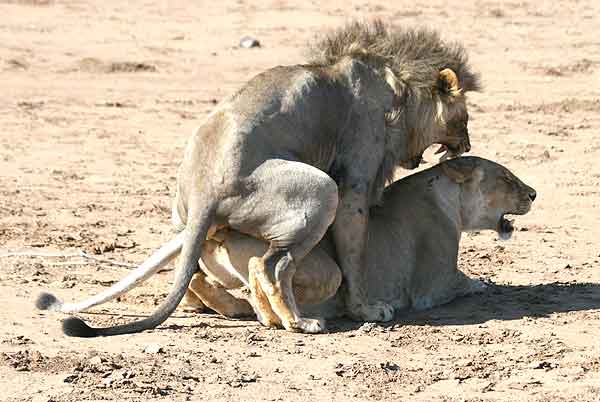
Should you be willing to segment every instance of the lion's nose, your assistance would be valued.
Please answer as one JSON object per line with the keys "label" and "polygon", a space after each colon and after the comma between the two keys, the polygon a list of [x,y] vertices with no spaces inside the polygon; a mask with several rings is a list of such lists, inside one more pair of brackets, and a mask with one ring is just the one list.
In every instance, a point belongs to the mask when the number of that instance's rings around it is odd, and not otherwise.
{"label": "lion's nose", "polygon": [[466,137],[461,144],[464,151],[464,152],[468,153],[471,149],[471,145],[468,137],[468,133],[467,132]]}
{"label": "lion's nose", "polygon": [[535,190],[531,190],[530,194],[529,192],[529,197],[532,202],[535,200],[537,195]]}

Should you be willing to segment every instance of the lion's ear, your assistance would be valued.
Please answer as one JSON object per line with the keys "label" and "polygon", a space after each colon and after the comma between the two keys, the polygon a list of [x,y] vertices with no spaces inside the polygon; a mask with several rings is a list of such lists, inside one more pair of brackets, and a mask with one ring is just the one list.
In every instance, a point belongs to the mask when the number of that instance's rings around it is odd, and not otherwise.
{"label": "lion's ear", "polygon": [[437,89],[441,92],[448,95],[453,96],[457,96],[461,94],[462,90],[460,86],[459,80],[456,74],[453,70],[449,68],[445,68],[439,72],[437,83]]}

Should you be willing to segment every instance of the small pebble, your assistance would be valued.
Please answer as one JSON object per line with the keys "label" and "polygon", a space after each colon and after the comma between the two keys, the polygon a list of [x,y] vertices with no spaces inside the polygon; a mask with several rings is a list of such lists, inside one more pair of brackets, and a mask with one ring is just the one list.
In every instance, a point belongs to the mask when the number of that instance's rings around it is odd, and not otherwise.
{"label": "small pebble", "polygon": [[248,48],[261,47],[261,46],[260,42],[256,39],[247,35],[240,40],[239,45],[242,48]]}
{"label": "small pebble", "polygon": [[96,357],[92,357],[89,361],[90,364],[95,365],[100,365],[102,362],[102,360],[100,356],[94,356]]}
{"label": "small pebble", "polygon": [[162,346],[158,344],[150,344],[145,347],[144,352],[145,353],[151,354],[155,354],[164,353],[164,350]]}

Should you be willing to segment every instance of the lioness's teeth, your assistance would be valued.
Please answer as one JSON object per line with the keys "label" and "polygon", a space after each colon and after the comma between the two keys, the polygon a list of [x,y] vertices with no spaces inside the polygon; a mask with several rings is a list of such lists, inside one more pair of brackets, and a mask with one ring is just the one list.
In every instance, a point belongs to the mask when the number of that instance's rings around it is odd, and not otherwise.
{"label": "lioness's teeth", "polygon": [[514,220],[508,220],[503,217],[502,219],[501,217],[500,227],[501,231],[506,233],[511,232],[514,230],[513,224],[514,222]]}

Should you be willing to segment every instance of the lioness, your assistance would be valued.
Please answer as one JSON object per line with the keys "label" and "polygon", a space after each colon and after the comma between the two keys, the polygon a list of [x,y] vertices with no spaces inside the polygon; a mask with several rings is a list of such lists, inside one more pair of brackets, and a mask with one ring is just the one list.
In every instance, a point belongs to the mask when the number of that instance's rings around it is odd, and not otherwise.
{"label": "lioness", "polygon": [[[461,232],[480,230],[495,230],[503,240],[510,238],[514,229],[512,222],[506,219],[506,214],[521,215],[528,213],[536,196],[536,191],[525,184],[506,168],[489,160],[476,157],[460,157],[443,163],[395,182],[385,189],[382,206],[371,207],[368,231],[367,261],[369,268],[367,281],[369,297],[389,303],[397,310],[410,308],[420,310],[449,302],[457,297],[482,290],[485,286],[482,282],[470,278],[458,270],[457,262]],[[234,298],[224,291],[244,284],[238,278],[248,278],[247,262],[255,255],[261,255],[267,248],[267,243],[237,232],[223,230],[204,245],[203,270],[192,281],[187,303],[194,306],[194,296],[202,302],[199,307],[206,305],[224,315],[235,317],[247,314],[251,307],[240,299],[228,304]],[[301,312],[329,318],[345,314],[346,310],[338,292],[335,298],[330,297],[336,293],[340,277],[332,245],[331,236],[327,235],[298,266],[297,274],[301,279],[293,284],[297,297],[301,302]],[[307,266],[303,265],[306,260],[311,261]]]}
{"label": "lioness", "polygon": [[464,50],[460,45],[443,43],[435,32],[390,29],[378,21],[373,23],[352,23],[328,36],[313,47],[315,55],[309,64],[273,68],[253,78],[238,92],[218,106],[190,138],[179,170],[175,208],[186,230],[163,251],[166,260],[181,249],[181,266],[171,292],[155,313],[141,321],[109,328],[91,328],[77,318],[66,319],[62,329],[71,336],[104,336],[138,332],[155,327],[167,319],[181,301],[198,266],[203,244],[209,232],[225,227],[267,241],[269,246],[264,255],[249,260],[249,284],[255,309],[261,322],[268,326],[282,326],[288,330],[315,333],[325,329],[323,320],[301,317],[293,292],[292,283],[296,267],[321,239],[332,223],[332,235],[344,279],[348,314],[355,319],[374,321],[392,319],[393,309],[389,304],[367,299],[364,273],[369,208],[380,201],[384,186],[396,166],[415,168],[421,161],[423,150],[437,142],[456,155],[469,150],[465,93],[478,88],[477,77],[468,67]]}
{"label": "lioness", "polygon": [[[522,215],[527,213],[536,197],[536,191],[525,184],[504,167],[491,161],[476,157],[460,157],[394,182],[383,193],[383,205],[370,208],[367,260],[370,268],[367,283],[370,297],[390,303],[395,309],[423,309],[449,302],[456,297],[482,290],[486,285],[468,277],[457,268],[457,259],[461,232],[477,230],[495,230],[503,240],[510,238],[513,231],[513,223],[505,218],[507,214]],[[244,298],[232,296],[227,290],[240,288],[249,282],[248,261],[255,256],[262,255],[268,247],[268,243],[239,232],[225,229],[217,232],[204,245],[200,271],[192,279],[186,299],[189,307],[202,309],[206,306],[228,317],[248,316],[253,310]],[[298,265],[293,287],[301,312],[328,318],[344,315],[346,311],[340,292],[341,272],[336,262],[332,239],[329,233]]]}

